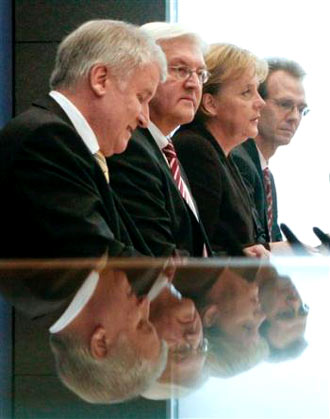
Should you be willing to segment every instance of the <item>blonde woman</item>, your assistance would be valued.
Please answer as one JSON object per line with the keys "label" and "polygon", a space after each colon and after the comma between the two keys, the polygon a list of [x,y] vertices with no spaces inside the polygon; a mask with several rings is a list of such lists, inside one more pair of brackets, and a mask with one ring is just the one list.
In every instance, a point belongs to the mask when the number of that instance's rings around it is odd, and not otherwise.
{"label": "blonde woman", "polygon": [[263,230],[254,211],[252,201],[237,168],[230,155],[232,149],[250,137],[256,137],[258,121],[264,102],[258,92],[259,83],[265,79],[268,70],[266,62],[257,58],[250,52],[230,44],[213,44],[206,56],[206,64],[211,75],[208,81],[204,84],[202,100],[195,119],[192,123],[181,127],[174,136],[174,142],[178,157],[187,174],[194,197],[197,202],[202,220],[209,236],[213,249],[220,253],[228,250],[233,235],[239,243],[247,255],[261,257],[270,255]]}

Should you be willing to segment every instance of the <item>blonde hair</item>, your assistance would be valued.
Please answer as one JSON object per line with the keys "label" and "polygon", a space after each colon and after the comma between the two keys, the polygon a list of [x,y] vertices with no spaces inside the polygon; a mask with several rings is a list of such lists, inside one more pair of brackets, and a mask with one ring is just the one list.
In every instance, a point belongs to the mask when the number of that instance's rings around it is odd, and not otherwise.
{"label": "blonde hair", "polygon": [[[257,57],[249,51],[238,47],[232,44],[224,43],[217,43],[211,45],[208,52],[205,57],[207,68],[210,73],[210,77],[203,87],[203,94],[208,93],[215,95],[221,90],[221,86],[229,79],[238,79],[247,69],[252,69],[260,82],[264,81],[266,79],[268,72],[268,66],[266,61]],[[199,117],[207,118],[208,113],[201,102],[198,112]]]}

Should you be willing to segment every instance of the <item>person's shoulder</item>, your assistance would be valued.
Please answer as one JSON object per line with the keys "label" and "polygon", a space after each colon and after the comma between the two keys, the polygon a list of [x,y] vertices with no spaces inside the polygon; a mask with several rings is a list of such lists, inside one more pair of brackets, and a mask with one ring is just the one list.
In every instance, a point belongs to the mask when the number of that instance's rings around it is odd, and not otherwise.
{"label": "person's shoulder", "polygon": [[216,150],[214,146],[208,137],[205,132],[197,127],[187,125],[189,126],[183,126],[174,134],[173,139],[173,143],[178,154],[185,153],[194,154],[198,153],[199,156],[204,155],[217,155]]}
{"label": "person's shoulder", "polygon": [[245,142],[238,146],[234,148],[230,154],[232,158],[238,166],[239,165],[254,165],[254,159],[258,152],[257,151],[255,143],[253,139],[249,139],[245,141]]}
{"label": "person's shoulder", "polygon": [[195,144],[204,143],[205,141],[205,136],[202,131],[198,129],[199,128],[193,125],[189,124],[188,125],[184,125],[179,128],[175,133],[173,136],[173,142],[175,145],[181,143],[181,144],[186,142],[191,143],[197,143]]}
{"label": "person's shoulder", "polygon": [[29,136],[29,134],[37,130],[44,129],[47,131],[49,130],[51,126],[64,126],[68,128],[72,129],[72,126],[65,121],[58,115],[52,111],[46,108],[37,106],[33,103],[31,106],[21,113],[9,121],[7,125],[1,130],[0,137],[3,138],[9,136],[19,139]]}
{"label": "person's shoulder", "polygon": [[142,128],[138,128],[133,133],[124,152],[120,154],[114,155],[107,159],[108,164],[111,171],[119,171],[124,169],[122,168],[128,168],[137,170],[146,169],[151,170],[151,166],[155,169],[163,159],[160,149],[148,130]]}

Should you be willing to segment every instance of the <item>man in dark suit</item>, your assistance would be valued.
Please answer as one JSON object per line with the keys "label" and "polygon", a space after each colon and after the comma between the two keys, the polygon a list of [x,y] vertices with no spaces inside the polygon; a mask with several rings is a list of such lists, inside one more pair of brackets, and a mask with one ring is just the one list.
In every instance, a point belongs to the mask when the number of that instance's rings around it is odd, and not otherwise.
{"label": "man in dark suit", "polygon": [[11,121],[0,133],[1,174],[0,181],[3,197],[0,214],[2,220],[0,258],[72,257],[99,256],[106,252],[111,256],[123,256],[136,255],[137,251],[149,255],[150,251],[130,218],[121,205],[108,182],[108,175],[104,157],[124,151],[131,135],[137,126],[147,127],[149,120],[148,104],[155,91],[159,81],[166,73],[166,61],[163,53],[150,37],[133,25],[109,20],[89,21],[66,37],[59,46],[55,66],[50,81],[52,90],[47,97],[34,103],[28,110]]}
{"label": "man in dark suit", "polygon": [[236,163],[243,177],[251,191],[260,220],[267,234],[269,242],[281,241],[282,237],[277,219],[278,215],[276,190],[273,176],[269,169],[269,160],[274,154],[279,146],[289,144],[299,126],[302,117],[308,113],[303,82],[305,72],[296,62],[281,58],[268,58],[269,72],[267,78],[259,87],[259,92],[266,104],[262,110],[258,125],[258,136],[254,139],[250,139],[234,150],[233,155]]}
{"label": "man in dark suit", "polygon": [[129,212],[153,253],[158,256],[185,255],[199,257],[212,254],[203,227],[199,220],[198,212],[183,171],[175,157],[175,151],[170,140],[170,135],[179,125],[192,120],[200,102],[203,83],[208,77],[203,56],[206,46],[196,34],[188,32],[178,26],[162,22],[153,22],[143,26],[142,29],[149,33],[162,48],[166,55],[168,64],[168,79],[158,87],[155,97],[150,103],[150,114],[151,122],[147,128],[140,128],[134,132],[132,139],[125,153],[108,159],[112,185],[120,197],[125,209]]}

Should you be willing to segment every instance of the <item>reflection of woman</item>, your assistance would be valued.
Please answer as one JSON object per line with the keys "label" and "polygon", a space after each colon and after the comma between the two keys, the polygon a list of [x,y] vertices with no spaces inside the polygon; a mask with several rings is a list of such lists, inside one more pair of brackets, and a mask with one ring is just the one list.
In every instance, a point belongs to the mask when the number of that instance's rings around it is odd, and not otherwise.
{"label": "reflection of woman", "polygon": [[211,47],[206,57],[206,62],[211,75],[209,81],[204,85],[202,101],[195,120],[191,124],[181,127],[174,137],[174,141],[179,159],[185,170],[200,211],[200,215],[212,243],[214,250],[222,251],[227,249],[230,238],[227,232],[228,227],[244,248],[250,248],[245,251],[252,256],[262,256],[268,253],[263,246],[253,246],[257,243],[265,243],[262,230],[251,210],[252,202],[237,169],[230,156],[231,150],[249,137],[255,137],[257,133],[257,127],[260,111],[264,104],[258,93],[258,84],[266,77],[267,67],[265,63],[254,56],[249,52],[228,44],[216,44]]}
{"label": "reflection of woman", "polygon": [[198,304],[202,319],[205,334],[208,338],[210,347],[207,362],[211,374],[218,376],[231,376],[251,368],[268,356],[268,346],[265,340],[260,336],[259,329],[266,316],[261,309],[259,298],[259,290],[256,281],[249,282],[245,278],[250,276],[251,272],[256,272],[255,268],[242,270],[234,268],[225,268],[215,283]]}
{"label": "reflection of woman", "polygon": [[256,282],[247,282],[235,268],[225,268],[218,280],[207,293],[202,307],[200,309],[203,324],[206,328],[207,334],[215,336],[225,337],[229,340],[245,346],[251,345],[260,339],[259,328],[266,316],[261,309],[259,298],[259,290]]}

